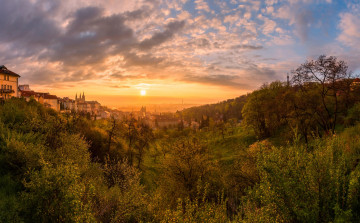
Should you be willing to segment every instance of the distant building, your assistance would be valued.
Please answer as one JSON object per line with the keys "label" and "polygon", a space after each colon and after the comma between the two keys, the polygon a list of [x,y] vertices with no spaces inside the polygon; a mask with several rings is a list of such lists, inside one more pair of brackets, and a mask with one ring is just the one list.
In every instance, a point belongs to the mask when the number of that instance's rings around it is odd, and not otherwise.
{"label": "distant building", "polygon": [[1,86],[0,93],[0,98],[3,99],[7,99],[13,97],[18,97],[18,78],[21,76],[9,70],[3,65],[1,65],[0,68],[0,82]]}
{"label": "distant building", "polygon": [[75,100],[66,97],[62,98],[58,98],[56,95],[52,95],[48,93],[36,92],[30,89],[29,85],[20,85],[18,88],[20,93],[18,94],[27,101],[33,99],[42,104],[46,107],[51,108],[57,111],[64,111],[62,112],[71,111],[89,113],[93,116],[101,116],[106,117],[110,116],[106,113],[100,115],[101,105],[98,101],[86,101],[84,93],[78,97],[76,93]]}
{"label": "distant building", "polygon": [[351,86],[351,90],[359,89],[360,87],[360,79],[358,78],[356,78],[352,80]]}
{"label": "distant building", "polygon": [[61,110],[70,111],[75,111],[75,100],[71,99],[67,97],[63,97],[65,98],[60,99]]}
{"label": "distant building", "polygon": [[31,91],[27,91],[23,90],[25,91],[20,91],[20,96],[26,100],[27,101],[31,101],[29,100],[33,99],[42,104],[46,107],[51,108],[57,111],[60,111],[60,102],[57,96],[55,95],[51,95],[48,93],[37,92]]}
{"label": "distant building", "polygon": [[97,118],[103,119],[107,119],[111,117],[111,113],[107,111],[102,111],[100,112],[99,113],[99,117]]}
{"label": "distant building", "polygon": [[31,91],[31,90],[28,84],[24,85],[19,85],[18,89],[21,91]]}
{"label": "distant building", "polygon": [[41,97],[43,97],[43,102],[45,103],[43,103],[45,107],[51,108],[59,112],[60,110],[60,103],[58,97],[55,95],[45,94]]}
{"label": "distant building", "polygon": [[177,126],[181,121],[181,120],[175,117],[172,117],[159,114],[161,115],[152,115],[149,119],[145,120],[145,124],[146,122],[150,127],[155,128],[173,127]]}
{"label": "distant building", "polygon": [[33,99],[41,103],[43,103],[43,101],[41,97],[41,94],[33,91],[20,90],[20,97],[24,98],[27,101],[31,101],[29,100]]}
{"label": "distant building", "polygon": [[101,106],[101,105],[99,102],[95,101],[86,101],[84,91],[83,94],[80,93],[79,98],[76,93],[75,100],[75,105],[74,105],[76,113],[77,112],[82,112],[89,113],[92,115],[98,115],[99,110]]}

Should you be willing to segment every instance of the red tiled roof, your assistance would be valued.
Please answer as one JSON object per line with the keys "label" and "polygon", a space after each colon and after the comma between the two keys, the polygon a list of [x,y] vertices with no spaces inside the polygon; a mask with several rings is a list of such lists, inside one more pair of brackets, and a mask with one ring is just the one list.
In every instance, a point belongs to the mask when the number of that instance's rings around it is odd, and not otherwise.
{"label": "red tiled roof", "polygon": [[46,94],[42,97],[44,97],[44,99],[57,99],[59,98],[55,95]]}
{"label": "red tiled roof", "polygon": [[0,73],[9,75],[19,77],[21,76],[7,69],[4,65],[0,65]]}
{"label": "red tiled roof", "polygon": [[20,91],[22,97],[32,97],[30,96],[43,97],[45,99],[57,99],[59,98],[55,95],[51,95],[48,93],[37,92],[31,91]]}
{"label": "red tiled roof", "polygon": [[20,91],[22,97],[25,97],[38,96],[36,92],[32,91]]}

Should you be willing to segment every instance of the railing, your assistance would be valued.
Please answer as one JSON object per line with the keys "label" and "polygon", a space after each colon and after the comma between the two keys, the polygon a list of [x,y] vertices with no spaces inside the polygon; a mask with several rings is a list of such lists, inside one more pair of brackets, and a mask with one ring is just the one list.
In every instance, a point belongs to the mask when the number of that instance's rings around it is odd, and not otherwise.
{"label": "railing", "polygon": [[15,91],[11,89],[0,89],[0,93],[15,93]]}

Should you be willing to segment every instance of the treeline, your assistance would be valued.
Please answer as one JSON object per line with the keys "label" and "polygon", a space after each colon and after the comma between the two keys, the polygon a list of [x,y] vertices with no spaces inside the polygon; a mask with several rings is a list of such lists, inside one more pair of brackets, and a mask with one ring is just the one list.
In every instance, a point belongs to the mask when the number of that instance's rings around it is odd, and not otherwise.
{"label": "treeline", "polygon": [[358,106],[353,107],[360,99],[360,82],[355,82],[351,72],[348,72],[348,67],[344,61],[339,61],[334,57],[321,56],[316,60],[308,61],[300,66],[292,72],[293,76],[291,83],[274,82],[264,86],[249,95],[247,102],[242,111],[243,117],[246,124],[254,129],[259,139],[267,138],[279,134],[284,138],[288,136],[288,140],[295,130],[304,140],[307,144],[309,140],[328,135],[335,134],[337,128],[352,124],[358,120],[357,113]]}
{"label": "treeline", "polygon": [[84,116],[73,113],[60,114],[36,102],[13,98],[0,106],[0,222],[360,222],[360,123],[360,107],[358,90],[347,72],[346,64],[331,57],[321,57],[315,61],[309,61],[296,69],[291,84],[276,82],[267,85],[247,96],[241,109],[243,122],[234,124],[232,118],[220,120],[218,124],[211,124],[198,130],[192,128],[152,129],[143,123],[130,117],[123,120],[91,120]]}
{"label": "treeline", "polygon": [[177,113],[185,120],[189,122],[192,121],[200,122],[211,118],[212,120],[217,121],[226,121],[230,119],[241,120],[242,118],[242,109],[245,103],[246,103],[247,95],[243,95],[234,99],[230,99],[214,104],[210,104],[194,107],[189,108]]}

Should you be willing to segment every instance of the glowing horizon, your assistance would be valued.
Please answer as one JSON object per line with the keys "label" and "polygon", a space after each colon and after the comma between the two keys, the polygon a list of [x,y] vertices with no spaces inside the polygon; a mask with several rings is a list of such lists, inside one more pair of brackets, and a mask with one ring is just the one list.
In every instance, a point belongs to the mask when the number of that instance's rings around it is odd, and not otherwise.
{"label": "glowing horizon", "polygon": [[33,90],[49,92],[58,96],[73,98],[76,92],[84,91],[90,100],[96,99],[103,104],[123,104],[116,96],[130,98],[140,96],[142,90],[146,92],[142,97],[150,103],[156,103],[157,98],[168,98],[168,104],[177,98],[183,98],[204,103],[224,100],[245,94],[259,87],[264,83],[279,80],[286,81],[286,74],[309,58],[315,58],[322,54],[337,56],[348,63],[351,71],[359,72],[360,46],[359,42],[360,28],[360,4],[353,1],[327,0],[312,1],[298,0],[270,0],[258,1],[232,0],[222,1],[206,0],[106,1],[93,0],[63,1],[37,0],[3,1],[0,13],[4,16],[0,23],[5,31],[0,34],[0,64],[4,64],[11,70],[21,75],[19,84],[29,84]]}

